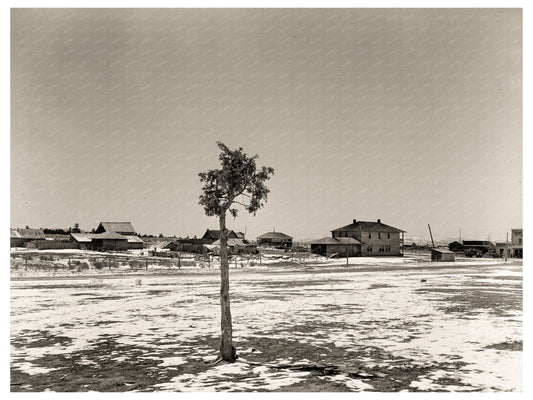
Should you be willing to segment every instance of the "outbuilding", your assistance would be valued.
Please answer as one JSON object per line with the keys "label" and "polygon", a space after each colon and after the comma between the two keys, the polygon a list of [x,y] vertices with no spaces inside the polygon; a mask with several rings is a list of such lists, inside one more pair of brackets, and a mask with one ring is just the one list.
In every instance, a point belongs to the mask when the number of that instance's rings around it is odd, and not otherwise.
{"label": "outbuilding", "polygon": [[449,250],[443,249],[432,249],[431,256],[431,260],[434,262],[454,262],[455,260],[455,253]]}
{"label": "outbuilding", "polygon": [[343,237],[337,238],[329,237],[325,237],[320,239],[310,242],[311,249],[311,253],[331,257],[337,255],[341,257],[346,255],[351,256],[361,256],[361,242],[356,239],[349,237]]}

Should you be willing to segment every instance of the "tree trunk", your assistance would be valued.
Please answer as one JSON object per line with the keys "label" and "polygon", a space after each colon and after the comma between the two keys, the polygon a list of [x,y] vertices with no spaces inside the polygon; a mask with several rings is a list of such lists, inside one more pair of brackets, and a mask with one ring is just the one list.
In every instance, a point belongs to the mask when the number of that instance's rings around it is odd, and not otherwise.
{"label": "tree trunk", "polygon": [[229,286],[229,268],[227,242],[226,218],[225,211],[220,217],[220,253],[221,265],[220,269],[221,273],[220,299],[221,309],[221,333],[220,358],[228,362],[234,362],[236,359],[236,351],[232,344],[232,321],[230,309]]}

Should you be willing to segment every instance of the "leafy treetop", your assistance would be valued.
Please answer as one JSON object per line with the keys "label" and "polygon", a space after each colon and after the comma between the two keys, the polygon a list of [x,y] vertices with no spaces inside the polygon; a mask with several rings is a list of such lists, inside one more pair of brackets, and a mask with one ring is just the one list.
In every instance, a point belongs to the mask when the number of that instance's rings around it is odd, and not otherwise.
{"label": "leafy treetop", "polygon": [[[221,151],[219,157],[221,164],[221,168],[199,173],[200,181],[204,184],[199,204],[204,207],[207,216],[222,216],[228,209],[233,217],[237,217],[238,211],[233,205],[237,204],[242,206],[250,213],[255,214],[266,202],[269,190],[264,183],[274,174],[274,169],[270,167],[263,167],[258,170],[256,166],[257,155],[249,156],[243,152],[242,148],[231,150],[221,142],[216,142]],[[236,199],[241,195],[247,198],[247,204]]]}

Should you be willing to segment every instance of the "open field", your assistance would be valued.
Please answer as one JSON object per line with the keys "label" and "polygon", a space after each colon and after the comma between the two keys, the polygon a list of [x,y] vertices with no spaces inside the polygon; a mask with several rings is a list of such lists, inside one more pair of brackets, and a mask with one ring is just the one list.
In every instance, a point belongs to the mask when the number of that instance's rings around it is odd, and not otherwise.
{"label": "open field", "polygon": [[520,391],[522,387],[522,262],[487,259],[461,260],[455,263],[429,263],[426,256],[413,255],[405,258],[351,259],[349,268],[343,259],[302,263],[284,261],[232,267],[230,285],[235,344],[239,357],[235,364],[213,364],[217,354],[219,331],[219,278],[216,265],[201,269],[195,264],[165,274],[154,268],[125,273],[103,269],[97,273],[75,274],[51,272],[36,274],[19,268],[12,272],[11,291],[11,391],[414,391]]}

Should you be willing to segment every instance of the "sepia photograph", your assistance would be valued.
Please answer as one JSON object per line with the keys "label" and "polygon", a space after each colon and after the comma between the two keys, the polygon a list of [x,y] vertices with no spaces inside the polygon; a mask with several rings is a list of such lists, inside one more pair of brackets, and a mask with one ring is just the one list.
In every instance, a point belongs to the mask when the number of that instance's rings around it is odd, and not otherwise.
{"label": "sepia photograph", "polygon": [[192,8],[180,8],[9,8],[9,139],[8,146],[10,235],[8,292],[9,392],[143,392],[234,392],[523,393],[523,194],[523,8],[318,8]]}

